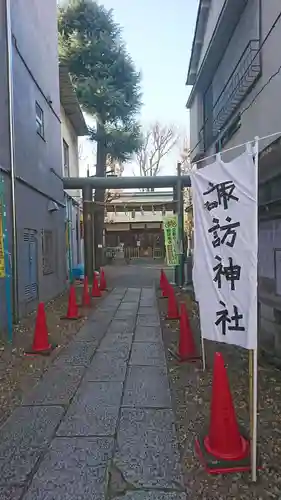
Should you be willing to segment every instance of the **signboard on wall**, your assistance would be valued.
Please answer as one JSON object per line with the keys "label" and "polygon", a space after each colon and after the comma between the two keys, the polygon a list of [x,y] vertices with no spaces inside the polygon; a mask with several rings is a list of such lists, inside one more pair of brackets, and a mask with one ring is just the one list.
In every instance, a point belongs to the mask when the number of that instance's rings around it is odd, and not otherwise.
{"label": "signboard on wall", "polygon": [[177,215],[171,215],[173,216],[168,216],[163,219],[164,232],[166,251],[166,261],[168,266],[175,266],[179,264],[178,247],[178,219]]}

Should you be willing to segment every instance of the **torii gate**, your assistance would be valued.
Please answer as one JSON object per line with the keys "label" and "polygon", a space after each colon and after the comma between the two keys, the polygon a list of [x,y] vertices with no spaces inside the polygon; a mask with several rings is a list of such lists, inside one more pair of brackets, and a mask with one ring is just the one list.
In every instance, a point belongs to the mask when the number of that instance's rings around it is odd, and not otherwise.
{"label": "torii gate", "polygon": [[[64,178],[63,183],[64,189],[82,189],[83,209],[84,239],[84,252],[85,274],[90,278],[92,275],[94,267],[93,244],[93,224],[91,206],[93,199],[93,189],[128,189],[173,187],[175,194],[175,200],[177,204],[177,212],[179,219],[180,264],[178,274],[178,284],[183,286],[184,276],[184,250],[183,237],[184,233],[183,200],[183,188],[191,186],[189,174],[181,176],[180,162],[177,167],[178,176],[132,177],[78,177]],[[102,241],[95,242],[97,246],[102,245]]]}

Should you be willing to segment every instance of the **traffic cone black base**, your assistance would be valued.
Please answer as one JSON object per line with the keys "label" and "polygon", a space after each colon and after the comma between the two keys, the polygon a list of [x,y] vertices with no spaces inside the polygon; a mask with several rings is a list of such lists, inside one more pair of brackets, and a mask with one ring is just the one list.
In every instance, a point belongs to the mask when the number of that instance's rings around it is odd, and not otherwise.
{"label": "traffic cone black base", "polygon": [[202,357],[198,355],[198,356],[187,357],[185,358],[181,357],[178,352],[172,349],[169,349],[170,354],[179,362],[182,363],[184,362],[197,363],[200,361],[202,361]]}
{"label": "traffic cone black base", "polygon": [[249,443],[245,436],[241,433],[241,438],[243,441],[243,445],[245,449],[245,456],[239,460],[226,460],[220,459],[209,453],[206,447],[204,437],[197,437],[195,441],[195,450],[200,461],[202,465],[208,474],[221,474],[241,472],[251,471],[251,465],[250,448]]}
{"label": "traffic cone black base", "polygon": [[26,351],[25,354],[27,356],[41,355],[42,356],[48,356],[59,346],[56,344],[50,344],[48,349],[40,351],[30,350]]}
{"label": "traffic cone black base", "polygon": [[62,316],[60,319],[62,320],[75,321],[76,321],[83,318],[83,315],[79,315],[75,317]]}

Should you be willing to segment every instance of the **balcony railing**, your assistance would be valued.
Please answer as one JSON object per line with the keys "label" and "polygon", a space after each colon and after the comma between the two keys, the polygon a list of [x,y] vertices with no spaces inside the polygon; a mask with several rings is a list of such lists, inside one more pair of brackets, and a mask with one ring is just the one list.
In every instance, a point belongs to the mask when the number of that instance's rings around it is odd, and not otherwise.
{"label": "balcony railing", "polygon": [[246,47],[241,57],[218,98],[213,108],[213,130],[214,136],[216,136],[247,94],[259,76],[261,71],[260,53],[259,50],[260,45],[259,40],[251,40]]}
{"label": "balcony railing", "polygon": [[204,105],[205,111],[205,122],[199,134],[199,143],[204,135],[204,150],[208,149],[217,138],[219,134],[226,124],[230,119],[250,90],[260,75],[261,70],[260,44],[259,40],[251,40],[247,45],[234,69],[213,106],[211,106],[210,99],[212,99],[212,91],[205,95],[205,101]]}

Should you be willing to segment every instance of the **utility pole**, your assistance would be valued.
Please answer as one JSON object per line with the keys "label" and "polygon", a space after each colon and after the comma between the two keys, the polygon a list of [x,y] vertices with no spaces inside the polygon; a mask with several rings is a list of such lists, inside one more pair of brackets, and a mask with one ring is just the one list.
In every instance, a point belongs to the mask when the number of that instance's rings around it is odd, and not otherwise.
{"label": "utility pole", "polygon": [[177,173],[178,181],[176,186],[177,196],[177,204],[178,226],[178,232],[179,254],[179,265],[177,266],[175,275],[176,277],[176,284],[181,287],[184,285],[184,242],[184,214],[183,191],[183,186],[181,176],[181,162],[177,162]]}
{"label": "utility pole", "polygon": [[93,198],[93,191],[91,185],[85,185],[82,190],[83,204],[83,214],[84,236],[84,258],[85,276],[87,276],[89,280],[92,280],[94,269],[94,260],[93,237],[93,220],[92,216]]}
{"label": "utility pole", "polygon": [[[177,213],[177,196],[178,194],[177,185],[174,185],[173,188],[173,214],[176,215]],[[179,285],[178,284],[178,266],[175,266],[174,269],[174,283],[171,284]]]}

